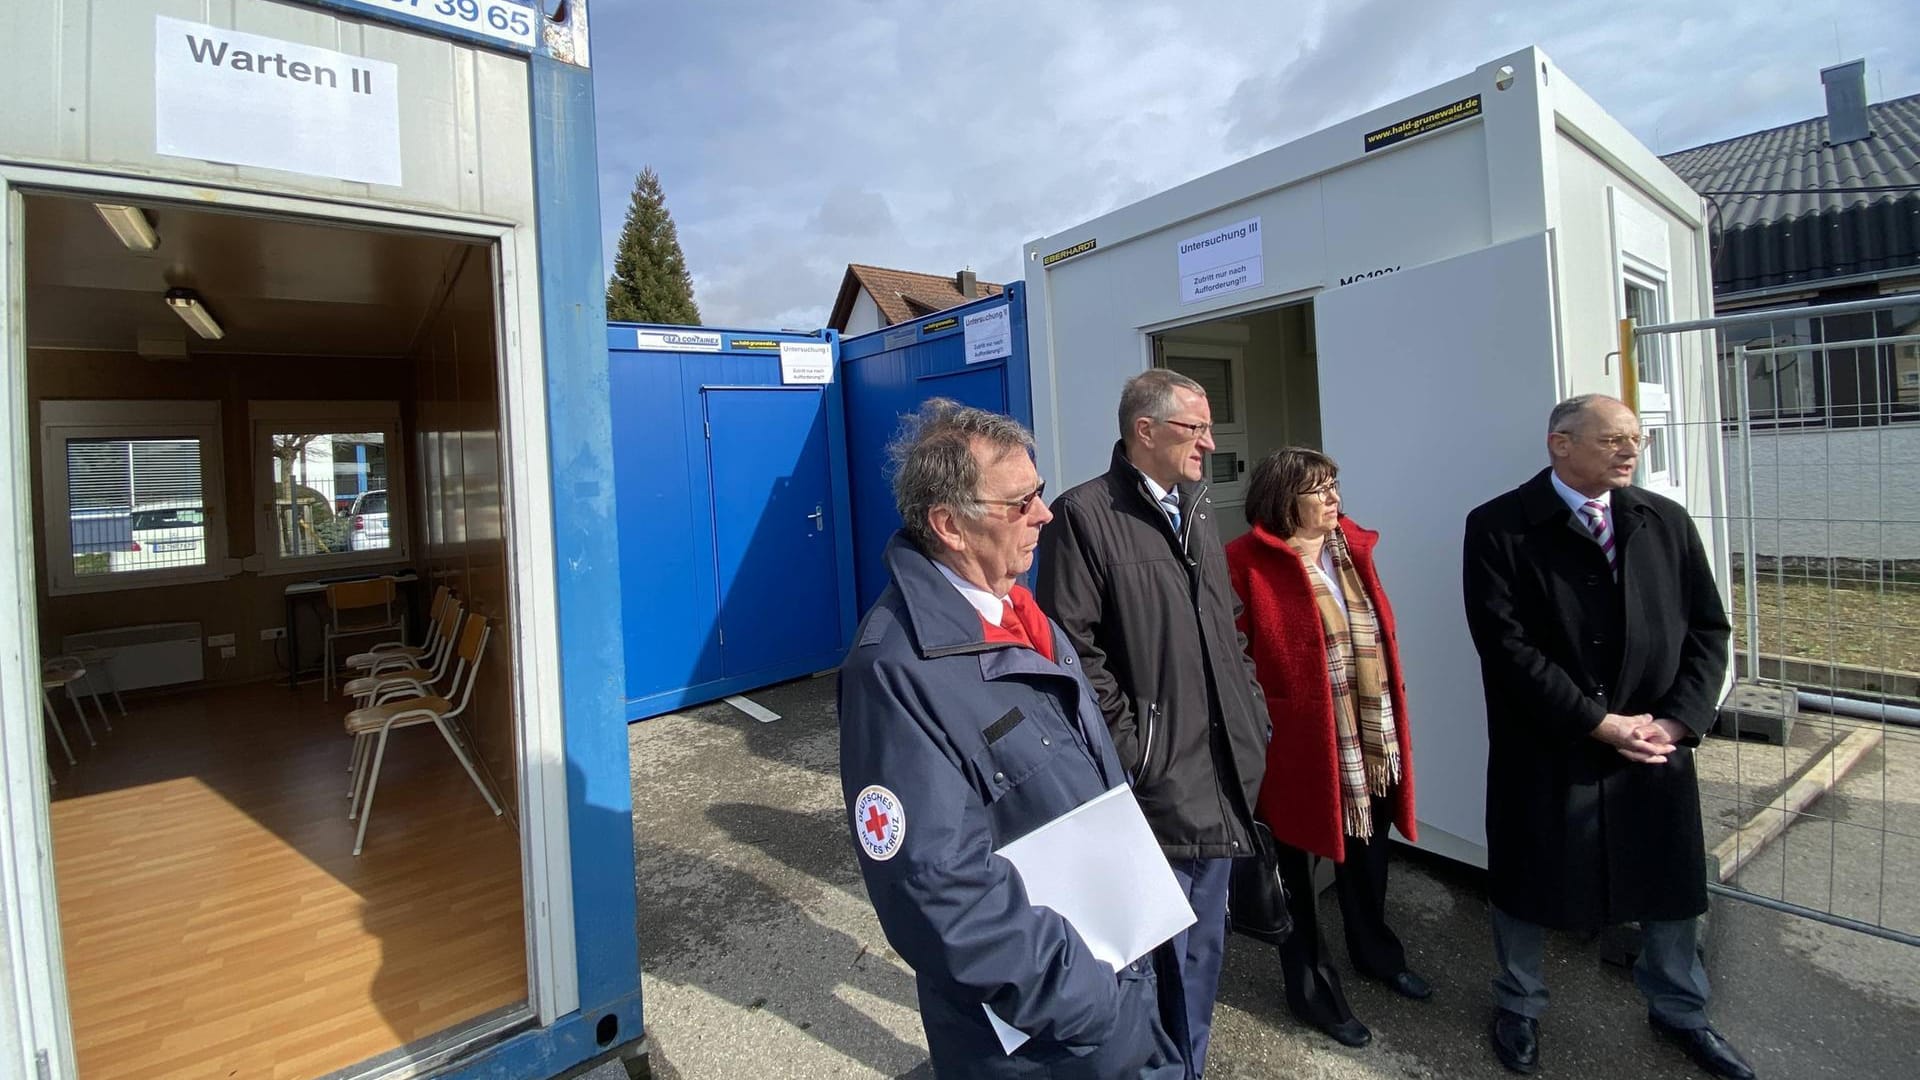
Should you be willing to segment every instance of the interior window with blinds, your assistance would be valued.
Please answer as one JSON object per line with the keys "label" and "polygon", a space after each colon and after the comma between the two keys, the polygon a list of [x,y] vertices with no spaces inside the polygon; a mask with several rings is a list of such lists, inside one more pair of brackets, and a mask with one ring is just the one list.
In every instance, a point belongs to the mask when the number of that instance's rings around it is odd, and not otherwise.
{"label": "interior window with blinds", "polygon": [[387,432],[319,432],[278,430],[265,432],[271,471],[273,518],[278,554],[282,558],[383,550],[392,546],[389,528],[387,461]]}
{"label": "interior window with blinds", "polygon": [[206,526],[201,440],[189,438],[147,438],[125,439],[75,438],[66,441],[67,506],[71,524],[70,549],[75,577],[88,577],[148,570],[204,567],[207,562]]}

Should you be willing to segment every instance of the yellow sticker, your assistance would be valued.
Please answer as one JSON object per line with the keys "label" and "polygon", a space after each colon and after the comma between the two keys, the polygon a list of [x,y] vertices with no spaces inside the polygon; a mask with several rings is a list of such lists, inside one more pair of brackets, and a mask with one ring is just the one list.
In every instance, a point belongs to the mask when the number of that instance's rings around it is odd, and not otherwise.
{"label": "yellow sticker", "polygon": [[1417,136],[1481,115],[1482,96],[1476,95],[1368,133],[1364,137],[1364,150],[1368,152],[1387,147]]}
{"label": "yellow sticker", "polygon": [[1088,239],[1065,249],[1044,256],[1042,260],[1043,267],[1050,268],[1060,262],[1093,250],[1097,247],[1097,239]]}

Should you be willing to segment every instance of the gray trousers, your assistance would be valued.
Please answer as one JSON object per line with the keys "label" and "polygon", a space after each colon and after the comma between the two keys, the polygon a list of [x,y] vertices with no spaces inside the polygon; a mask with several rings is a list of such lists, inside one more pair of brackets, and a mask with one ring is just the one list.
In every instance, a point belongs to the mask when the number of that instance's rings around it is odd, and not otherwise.
{"label": "gray trousers", "polygon": [[[1647,1002],[1650,1015],[1669,1026],[1687,1031],[1708,1026],[1705,1011],[1709,995],[1708,979],[1697,949],[1698,919],[1642,922],[1642,948],[1633,970],[1634,981]],[[1549,997],[1543,974],[1544,927],[1513,917],[1493,906],[1492,921],[1497,970],[1491,985],[1497,1004],[1502,1008],[1537,1020],[1545,1011]]]}

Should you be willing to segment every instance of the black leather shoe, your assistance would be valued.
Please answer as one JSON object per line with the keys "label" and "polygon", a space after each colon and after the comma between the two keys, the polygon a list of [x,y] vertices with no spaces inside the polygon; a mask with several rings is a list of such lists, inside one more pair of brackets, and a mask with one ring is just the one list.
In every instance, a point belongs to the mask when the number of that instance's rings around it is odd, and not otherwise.
{"label": "black leather shoe", "polygon": [[1432,996],[1432,988],[1425,979],[1409,970],[1404,970],[1382,981],[1394,991],[1404,997],[1415,1000],[1425,1000]]}
{"label": "black leather shoe", "polygon": [[1363,1023],[1353,1017],[1342,1022],[1316,1025],[1326,1034],[1343,1045],[1353,1048],[1363,1048],[1371,1043],[1371,1032]]}
{"label": "black leather shoe", "polygon": [[1657,1033],[1679,1045],[1697,1065],[1711,1075],[1729,1080],[1754,1080],[1756,1074],[1753,1068],[1727,1040],[1709,1026],[1692,1029],[1675,1028],[1649,1015],[1649,1023]]}
{"label": "black leather shoe", "polygon": [[1530,1074],[1537,1070],[1539,1049],[1537,1020],[1501,1008],[1493,1021],[1491,1032],[1493,1046],[1497,1057],[1504,1066],[1515,1073]]}

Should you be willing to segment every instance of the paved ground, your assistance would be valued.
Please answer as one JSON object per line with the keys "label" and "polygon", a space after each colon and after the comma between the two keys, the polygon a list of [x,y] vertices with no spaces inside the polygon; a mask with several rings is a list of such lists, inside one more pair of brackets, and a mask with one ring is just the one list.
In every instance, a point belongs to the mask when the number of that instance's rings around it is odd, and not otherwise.
{"label": "paved ground", "polygon": [[[653,1076],[666,1080],[803,1077],[929,1077],[909,972],[888,947],[864,895],[841,815],[831,679],[796,682],[753,695],[783,718],[764,725],[722,704],[651,720],[630,728],[642,963]],[[1275,953],[1243,939],[1230,943],[1208,1076],[1215,1078],[1496,1078],[1508,1075],[1493,1063],[1486,1045],[1488,946],[1485,899],[1475,874],[1410,853],[1396,864],[1389,905],[1415,964],[1439,989],[1430,1003],[1406,1002],[1369,983],[1348,986],[1356,1010],[1376,1031],[1372,1047],[1349,1052],[1291,1020],[1281,1002]],[[1717,1022],[1768,1078],[1909,1078],[1920,1076],[1920,951],[1739,903],[1717,901],[1707,934]],[[1549,967],[1557,1004],[1543,1026],[1543,1076],[1674,1078],[1698,1076],[1686,1060],[1650,1035],[1638,997],[1623,972],[1600,962],[1594,942],[1569,938],[1555,941]]]}

